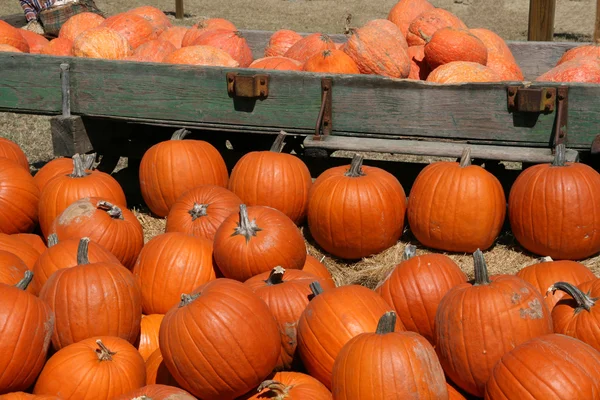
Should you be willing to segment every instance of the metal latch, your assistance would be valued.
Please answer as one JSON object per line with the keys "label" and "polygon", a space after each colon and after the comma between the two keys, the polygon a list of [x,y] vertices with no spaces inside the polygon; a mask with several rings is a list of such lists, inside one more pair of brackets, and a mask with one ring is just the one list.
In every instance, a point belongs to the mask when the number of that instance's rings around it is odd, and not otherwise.
{"label": "metal latch", "polygon": [[241,75],[236,72],[229,72],[226,74],[227,82],[227,90],[230,97],[255,98],[264,98],[268,97],[269,89],[269,75],[264,74],[248,75]]}
{"label": "metal latch", "polygon": [[321,78],[321,105],[318,116],[315,129],[315,135],[313,136],[313,140],[321,140],[321,136],[331,134],[332,130],[332,82],[331,78]]}

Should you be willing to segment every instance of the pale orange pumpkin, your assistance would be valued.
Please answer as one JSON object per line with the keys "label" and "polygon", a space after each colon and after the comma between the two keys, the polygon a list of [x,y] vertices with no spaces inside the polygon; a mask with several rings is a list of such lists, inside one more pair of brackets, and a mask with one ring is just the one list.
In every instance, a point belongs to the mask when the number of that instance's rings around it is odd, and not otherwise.
{"label": "pale orange pumpkin", "polygon": [[76,57],[95,58],[112,59],[116,60],[125,58],[133,53],[133,49],[128,41],[125,37],[115,30],[107,27],[100,26],[85,31],[78,35],[73,42],[73,53]]}

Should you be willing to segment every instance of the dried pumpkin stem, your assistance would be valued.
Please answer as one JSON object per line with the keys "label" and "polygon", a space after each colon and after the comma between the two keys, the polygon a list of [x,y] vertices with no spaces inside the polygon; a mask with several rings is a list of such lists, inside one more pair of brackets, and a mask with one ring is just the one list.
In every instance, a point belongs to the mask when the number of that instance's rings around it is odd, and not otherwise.
{"label": "dried pumpkin stem", "polygon": [[94,163],[96,159],[96,153],[91,153],[93,154],[86,154],[83,156],[83,160],[84,168],[87,170],[92,170]]}
{"label": "dried pumpkin stem", "polygon": [[431,40],[432,38],[433,37],[426,34],[420,29],[418,29],[419,35],[426,43],[429,43]]}
{"label": "dried pumpkin stem", "polygon": [[96,342],[99,348],[95,350],[99,360],[102,361],[112,361],[112,356],[116,354],[116,352],[113,352],[108,349],[99,338]]}
{"label": "dried pumpkin stem", "polygon": [[58,245],[58,237],[56,233],[53,233],[49,235],[47,239],[47,247],[49,248],[55,246],[57,243]]}
{"label": "dried pumpkin stem", "polygon": [[483,254],[479,248],[473,253],[474,265],[474,271],[475,279],[474,286],[481,285],[486,285],[491,283],[488,273],[487,265],[485,260]]}
{"label": "dried pumpkin stem", "polygon": [[287,134],[284,130],[280,131],[280,132],[275,140],[272,145],[270,149],[271,152],[281,153],[285,145],[285,138]]}
{"label": "dried pumpkin stem", "polygon": [[573,298],[577,304],[575,311],[576,314],[584,310],[589,312],[599,298],[592,298],[587,294],[583,292],[575,286],[567,282],[560,281],[556,283],[549,287],[546,294],[551,293],[553,294],[556,290],[559,290],[565,292]]}
{"label": "dried pumpkin stem", "polygon": [[363,156],[359,154],[355,154],[351,162],[350,168],[349,169],[345,174],[345,176],[352,177],[358,177],[363,176],[365,175],[362,169],[363,160]]}
{"label": "dried pumpkin stem", "polygon": [[187,212],[192,216],[192,221],[194,221],[199,218],[207,215],[207,209],[209,205],[208,204],[204,204],[194,203],[193,208]]}
{"label": "dried pumpkin stem", "polygon": [[171,140],[182,140],[192,132],[184,128],[183,128],[174,132],[171,138]]}
{"label": "dried pumpkin stem", "polygon": [[412,258],[416,255],[416,246],[409,244],[404,248],[403,256],[402,254],[402,260],[404,261],[408,260]]}
{"label": "dried pumpkin stem", "polygon": [[15,286],[17,288],[22,290],[26,290],[31,282],[33,278],[33,272],[29,270],[25,271],[24,276]]}
{"label": "dried pumpkin stem", "polygon": [[239,211],[240,220],[237,227],[236,227],[232,236],[239,235],[244,235],[247,244],[253,236],[256,236],[257,232],[263,230],[256,225],[256,220],[250,221],[248,215],[247,206],[243,203],[240,207],[240,213]]}
{"label": "dried pumpkin stem", "polygon": [[394,332],[396,323],[397,317],[396,313],[392,311],[388,311],[379,319],[376,331],[377,334],[385,334]]}
{"label": "dried pumpkin stem", "polygon": [[85,177],[89,175],[86,171],[85,167],[84,162],[80,154],[75,154],[72,159],[73,161],[73,171],[69,176],[73,178],[81,178]]}
{"label": "dried pumpkin stem", "polygon": [[89,243],[90,239],[87,237],[83,237],[85,238],[80,239],[77,251],[77,261],[78,265],[82,265],[89,264],[90,262],[88,257],[89,249]]}
{"label": "dried pumpkin stem", "polygon": [[560,167],[565,166],[566,162],[566,147],[565,145],[561,143],[561,144],[557,145],[555,149],[555,157],[551,165],[554,166],[558,166]]}
{"label": "dried pumpkin stem", "polygon": [[323,293],[323,289],[321,285],[318,281],[313,281],[309,286],[314,296],[317,296]]}
{"label": "dried pumpkin stem", "polygon": [[288,397],[289,391],[291,388],[291,386],[288,386],[280,382],[273,380],[266,380],[260,384],[257,390],[259,393],[266,389],[267,389],[271,392],[277,396],[273,398],[270,396],[268,397],[277,400],[282,400]]}
{"label": "dried pumpkin stem", "polygon": [[106,211],[109,216],[114,219],[119,219],[123,220],[124,219],[122,211],[118,206],[112,204],[112,203],[105,201],[99,201],[97,204],[97,208],[101,210]]}
{"label": "dried pumpkin stem", "polygon": [[195,293],[197,294],[182,294],[181,296],[181,300],[179,304],[179,307],[187,306],[189,304],[199,297],[200,297],[200,293]]}
{"label": "dried pumpkin stem", "polygon": [[276,266],[270,273],[269,277],[268,278],[265,282],[269,286],[273,285],[280,284],[283,282],[283,278],[285,273],[285,269],[284,268],[280,266]]}
{"label": "dried pumpkin stem", "polygon": [[463,151],[461,155],[460,162],[459,164],[461,168],[463,168],[471,165],[471,149],[468,147],[463,150]]}

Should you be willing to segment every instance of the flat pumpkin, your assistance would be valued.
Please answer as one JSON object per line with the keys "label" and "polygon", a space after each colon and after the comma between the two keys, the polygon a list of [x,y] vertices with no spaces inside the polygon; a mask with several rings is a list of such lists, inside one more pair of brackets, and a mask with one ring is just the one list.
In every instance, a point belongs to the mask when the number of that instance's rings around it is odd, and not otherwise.
{"label": "flat pumpkin", "polygon": [[127,57],[125,60],[141,62],[154,62],[161,63],[165,58],[176,50],[176,47],[169,41],[161,39],[153,39],[155,40],[148,41],[136,48],[131,56]]}
{"label": "flat pumpkin", "polygon": [[132,49],[136,49],[141,45],[157,37],[157,33],[152,24],[143,17],[134,13],[128,12],[126,13],[120,13],[107,18],[98,26],[109,28],[121,34],[129,43]]}
{"label": "flat pumpkin", "polygon": [[291,58],[300,62],[304,63],[313,55],[321,51],[335,49],[335,44],[328,35],[320,33],[314,33],[299,40],[286,51],[283,55],[288,58]]}
{"label": "flat pumpkin", "polygon": [[253,60],[252,52],[245,39],[242,33],[238,31],[232,31],[228,29],[219,29],[215,30],[208,30],[200,34],[191,44],[191,46],[210,46],[221,50],[229,54],[234,60],[238,62],[240,67],[245,68],[249,66]]}
{"label": "flat pumpkin", "polygon": [[333,49],[331,50],[325,50],[315,54],[308,59],[303,66],[303,70],[309,72],[339,74],[361,74],[355,61],[342,50]]}
{"label": "flat pumpkin", "polygon": [[498,82],[502,79],[498,73],[489,67],[474,62],[462,61],[453,61],[438,67],[429,74],[426,80],[428,82],[444,84],[449,84],[481,82]]}
{"label": "flat pumpkin", "polygon": [[127,38],[117,31],[108,27],[100,26],[86,30],[79,34],[72,42],[72,54],[77,57],[92,58],[97,58],[115,60],[123,59],[129,56],[133,53],[133,49]]}

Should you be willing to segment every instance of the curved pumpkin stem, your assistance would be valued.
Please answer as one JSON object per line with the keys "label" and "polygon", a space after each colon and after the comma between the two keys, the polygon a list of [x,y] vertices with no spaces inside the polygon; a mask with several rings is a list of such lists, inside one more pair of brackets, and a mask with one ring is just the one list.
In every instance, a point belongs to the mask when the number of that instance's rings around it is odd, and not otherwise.
{"label": "curved pumpkin stem", "polygon": [[348,13],[345,18],[344,27],[344,32],[342,32],[346,35],[350,35],[355,28],[352,27],[351,24],[353,16],[351,13]]}
{"label": "curved pumpkin stem", "polygon": [[192,216],[192,221],[194,221],[199,218],[207,215],[207,209],[209,205],[208,204],[204,204],[194,203],[193,208],[187,212]]}
{"label": "curved pumpkin stem", "polygon": [[198,293],[194,294],[182,294],[181,296],[181,300],[178,307],[180,308],[181,307],[186,306],[191,303],[201,295]]}
{"label": "curved pumpkin stem", "polygon": [[396,313],[392,311],[388,311],[379,319],[376,331],[377,334],[385,334],[394,332],[396,323],[397,317]]}
{"label": "curved pumpkin stem", "polygon": [[285,145],[285,136],[288,134],[284,131],[282,129],[273,143],[270,149],[271,152],[281,153]]}
{"label": "curved pumpkin stem", "polygon": [[433,37],[426,34],[420,29],[418,29],[419,35],[426,43],[429,43],[431,40],[432,38]]}
{"label": "curved pumpkin stem", "polygon": [[250,221],[248,215],[247,206],[243,203],[240,207],[240,223],[239,221],[238,226],[234,231],[234,235],[244,235],[247,244],[253,236],[256,236],[257,232],[263,230],[256,225],[256,220]]}
{"label": "curved pumpkin stem", "polygon": [[323,293],[323,289],[319,282],[317,281],[313,281],[309,286],[314,296],[317,296]]}
{"label": "curved pumpkin stem", "polygon": [[184,128],[183,128],[174,132],[171,138],[171,140],[182,140],[192,132]]}
{"label": "curved pumpkin stem", "polygon": [[404,251],[402,257],[402,261],[404,261],[408,260],[412,258],[416,255],[416,246],[409,244],[404,248]]}
{"label": "curved pumpkin stem", "polygon": [[33,278],[33,272],[29,270],[25,271],[24,276],[15,286],[17,288],[22,290],[26,290],[31,282]]}
{"label": "curved pumpkin stem", "polygon": [[363,160],[363,156],[359,154],[355,154],[351,162],[350,168],[349,169],[345,174],[345,176],[352,177],[358,177],[363,176],[365,175],[362,169]]}
{"label": "curved pumpkin stem", "polygon": [[119,219],[123,220],[124,218],[122,212],[122,210],[117,206],[107,201],[99,201],[97,204],[97,208],[101,210],[106,211],[109,216],[114,219]]}
{"label": "curved pumpkin stem", "polygon": [[270,286],[282,283],[285,272],[284,268],[280,266],[276,266],[270,273],[269,277],[265,282]]}
{"label": "curved pumpkin stem", "polygon": [[589,312],[599,298],[591,298],[589,291],[587,294],[582,292],[579,288],[567,282],[561,282],[557,282],[548,288],[546,295],[549,293],[553,294],[557,290],[563,291],[572,297],[575,301],[577,305],[575,309],[575,314],[585,310]]}
{"label": "curved pumpkin stem", "polygon": [[267,380],[263,382],[259,386],[257,390],[259,393],[266,389],[276,395],[276,397],[268,397],[275,400],[282,400],[288,397],[289,392],[292,387],[284,384],[280,382],[273,380]]}
{"label": "curved pumpkin stem", "polygon": [[53,233],[47,237],[47,247],[49,248],[55,246],[58,242],[58,236],[55,234],[57,233]]}
{"label": "curved pumpkin stem", "polygon": [[552,166],[556,166],[560,167],[565,166],[566,162],[566,147],[565,145],[561,143],[561,144],[557,145],[555,149],[555,156],[554,160],[551,165]]}
{"label": "curved pumpkin stem", "polygon": [[459,166],[463,168],[471,165],[471,149],[467,146],[463,151],[461,155]]}
{"label": "curved pumpkin stem", "polygon": [[487,267],[483,254],[479,248],[473,253],[474,263],[474,269],[475,279],[474,286],[491,284],[489,277]]}
{"label": "curved pumpkin stem", "polygon": [[116,354],[116,353],[109,350],[103,343],[99,338],[96,342],[99,348],[95,350],[99,360],[102,361],[112,361],[112,356]]}
{"label": "curved pumpkin stem", "polygon": [[85,165],[81,155],[80,154],[76,154],[72,157],[73,163],[73,171],[69,176],[73,178],[81,178],[85,177],[89,175],[86,171]]}
{"label": "curved pumpkin stem", "polygon": [[87,170],[91,170],[93,169],[93,165],[95,161],[96,157],[96,153],[90,153],[92,154],[87,154],[83,155],[83,160],[84,168]]}
{"label": "curved pumpkin stem", "polygon": [[89,264],[90,262],[88,257],[89,249],[88,250],[90,238],[86,237],[83,237],[85,238],[80,239],[77,252],[77,261],[78,265],[82,265]]}

